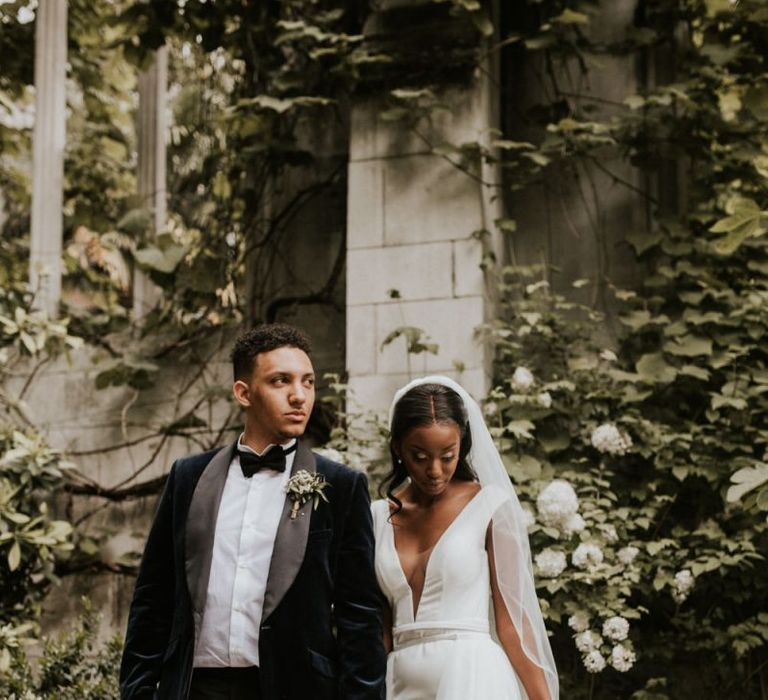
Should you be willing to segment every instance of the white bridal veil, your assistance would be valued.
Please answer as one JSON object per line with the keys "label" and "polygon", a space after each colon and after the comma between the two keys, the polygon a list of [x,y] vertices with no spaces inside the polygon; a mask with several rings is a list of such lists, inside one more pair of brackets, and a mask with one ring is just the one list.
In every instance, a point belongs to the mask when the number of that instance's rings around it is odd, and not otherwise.
{"label": "white bridal veil", "polygon": [[492,528],[493,547],[498,585],[509,614],[528,658],[543,670],[551,700],[558,700],[559,694],[557,673],[535,588],[528,535],[523,511],[500,456],[487,427],[480,406],[458,383],[444,376],[434,375],[415,379],[397,392],[390,409],[389,420],[391,426],[395,406],[406,393],[418,385],[439,384],[450,388],[460,396],[465,406],[472,437],[472,446],[468,458],[482,486],[497,485],[509,496],[493,514]]}

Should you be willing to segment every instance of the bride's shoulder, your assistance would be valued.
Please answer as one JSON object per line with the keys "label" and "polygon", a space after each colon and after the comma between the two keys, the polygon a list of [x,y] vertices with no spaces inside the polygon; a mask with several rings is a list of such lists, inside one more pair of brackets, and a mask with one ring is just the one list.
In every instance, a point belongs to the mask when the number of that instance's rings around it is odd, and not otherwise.
{"label": "bride's shoulder", "polygon": [[497,484],[487,484],[481,488],[482,495],[491,506],[495,509],[510,498],[509,492]]}
{"label": "bride's shoulder", "polygon": [[387,499],[380,498],[375,500],[371,503],[371,508],[374,520],[375,521],[382,517],[386,517],[388,515],[389,507]]}

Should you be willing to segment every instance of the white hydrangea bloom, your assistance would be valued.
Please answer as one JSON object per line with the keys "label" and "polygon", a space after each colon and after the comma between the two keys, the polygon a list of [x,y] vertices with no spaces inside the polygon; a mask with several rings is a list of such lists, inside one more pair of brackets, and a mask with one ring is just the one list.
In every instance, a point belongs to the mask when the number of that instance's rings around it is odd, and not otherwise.
{"label": "white hydrangea bloom", "polygon": [[523,515],[523,521],[526,529],[530,529],[536,522],[535,516],[533,512],[527,507],[522,507]]}
{"label": "white hydrangea bloom", "polygon": [[579,611],[570,616],[568,620],[568,626],[577,633],[584,632],[589,629],[589,617],[584,611]]}
{"label": "white hydrangea bloom", "polygon": [[537,499],[537,506],[541,520],[546,525],[556,527],[562,527],[571,517],[577,513],[579,504],[577,496],[571,484],[564,480],[555,479],[542,490]]}
{"label": "white hydrangea bloom", "polygon": [[545,391],[537,395],[536,399],[539,405],[543,407],[549,409],[552,405],[552,398],[549,392]]}
{"label": "white hydrangea bloom", "polygon": [[591,435],[591,444],[600,452],[613,455],[622,455],[626,453],[632,445],[632,441],[629,435],[624,431],[619,430],[613,423],[605,423],[595,428]]}
{"label": "white hydrangea bloom", "polygon": [[531,389],[535,380],[533,374],[526,367],[518,366],[512,376],[511,385],[512,389],[517,392],[525,392]]}
{"label": "white hydrangea bloom", "polygon": [[695,580],[690,570],[688,569],[684,569],[676,572],[674,579],[672,595],[674,600],[679,604],[684,602],[689,595],[694,585]]}
{"label": "white hydrangea bloom", "polygon": [[583,657],[583,662],[586,669],[589,673],[600,673],[606,668],[606,661],[599,651],[595,650],[590,652]]}
{"label": "white hydrangea bloom", "polygon": [[610,657],[610,665],[616,670],[623,673],[629,671],[633,666],[636,660],[636,656],[633,650],[621,645],[617,645],[613,647]]}
{"label": "white hydrangea bloom", "polygon": [[618,551],[617,556],[620,562],[626,566],[631,565],[639,553],[640,550],[636,547],[632,546],[627,546],[622,548]]}
{"label": "white hydrangea bloom", "polygon": [[537,554],[535,558],[535,562],[542,577],[549,578],[554,578],[558,576],[563,572],[567,565],[566,555],[562,552],[547,548]]}
{"label": "white hydrangea bloom", "polygon": [[630,626],[628,620],[621,616],[613,616],[604,621],[602,629],[603,636],[613,641],[621,641],[627,639]]}
{"label": "white hydrangea bloom", "polygon": [[603,562],[604,556],[602,550],[596,545],[589,543],[580,543],[572,555],[572,563],[578,568],[589,570],[593,570]]}
{"label": "white hydrangea bloom", "polygon": [[586,523],[582,517],[582,516],[577,513],[570,516],[566,522],[561,527],[563,534],[567,537],[569,537],[584,530],[586,526]]}
{"label": "white hydrangea bloom", "polygon": [[578,650],[583,653],[587,653],[600,648],[603,642],[602,638],[598,633],[591,630],[587,630],[580,633],[575,636],[575,643]]}

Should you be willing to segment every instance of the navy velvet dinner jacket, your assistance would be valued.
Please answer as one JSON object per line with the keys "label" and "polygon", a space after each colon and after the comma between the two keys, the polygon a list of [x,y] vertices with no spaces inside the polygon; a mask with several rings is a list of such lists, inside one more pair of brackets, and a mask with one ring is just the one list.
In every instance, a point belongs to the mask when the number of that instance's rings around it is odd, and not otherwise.
{"label": "navy velvet dinner jacket", "polygon": [[[294,520],[290,518],[290,498],[286,500],[277,533],[268,579],[259,638],[261,696],[266,700],[378,700],[384,697],[386,658],[382,640],[381,595],[373,572],[374,541],[366,476],[314,453],[300,442],[291,472],[303,469],[323,476],[329,485],[325,490],[329,502],[305,503]],[[186,700],[189,693],[195,641],[202,623],[219,504],[235,444],[224,448],[177,460],[172,467],[147,541],[130,610],[120,676],[122,700]]]}

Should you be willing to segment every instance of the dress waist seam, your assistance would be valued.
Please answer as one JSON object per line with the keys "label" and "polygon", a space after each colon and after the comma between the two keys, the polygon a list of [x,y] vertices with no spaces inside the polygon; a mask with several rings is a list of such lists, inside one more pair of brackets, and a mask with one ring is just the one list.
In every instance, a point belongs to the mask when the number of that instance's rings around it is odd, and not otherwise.
{"label": "dress waist seam", "polygon": [[444,631],[448,632],[457,631],[463,631],[489,633],[489,621],[485,618],[466,618],[464,619],[443,620],[435,621],[419,621],[396,626],[393,630],[394,635],[406,633],[440,631]]}
{"label": "dress waist seam", "polygon": [[422,622],[410,623],[398,626],[393,631],[393,648],[395,652],[415,645],[441,641],[453,641],[465,639],[490,639],[488,620],[478,619],[467,619],[465,620],[449,620],[433,622]]}

